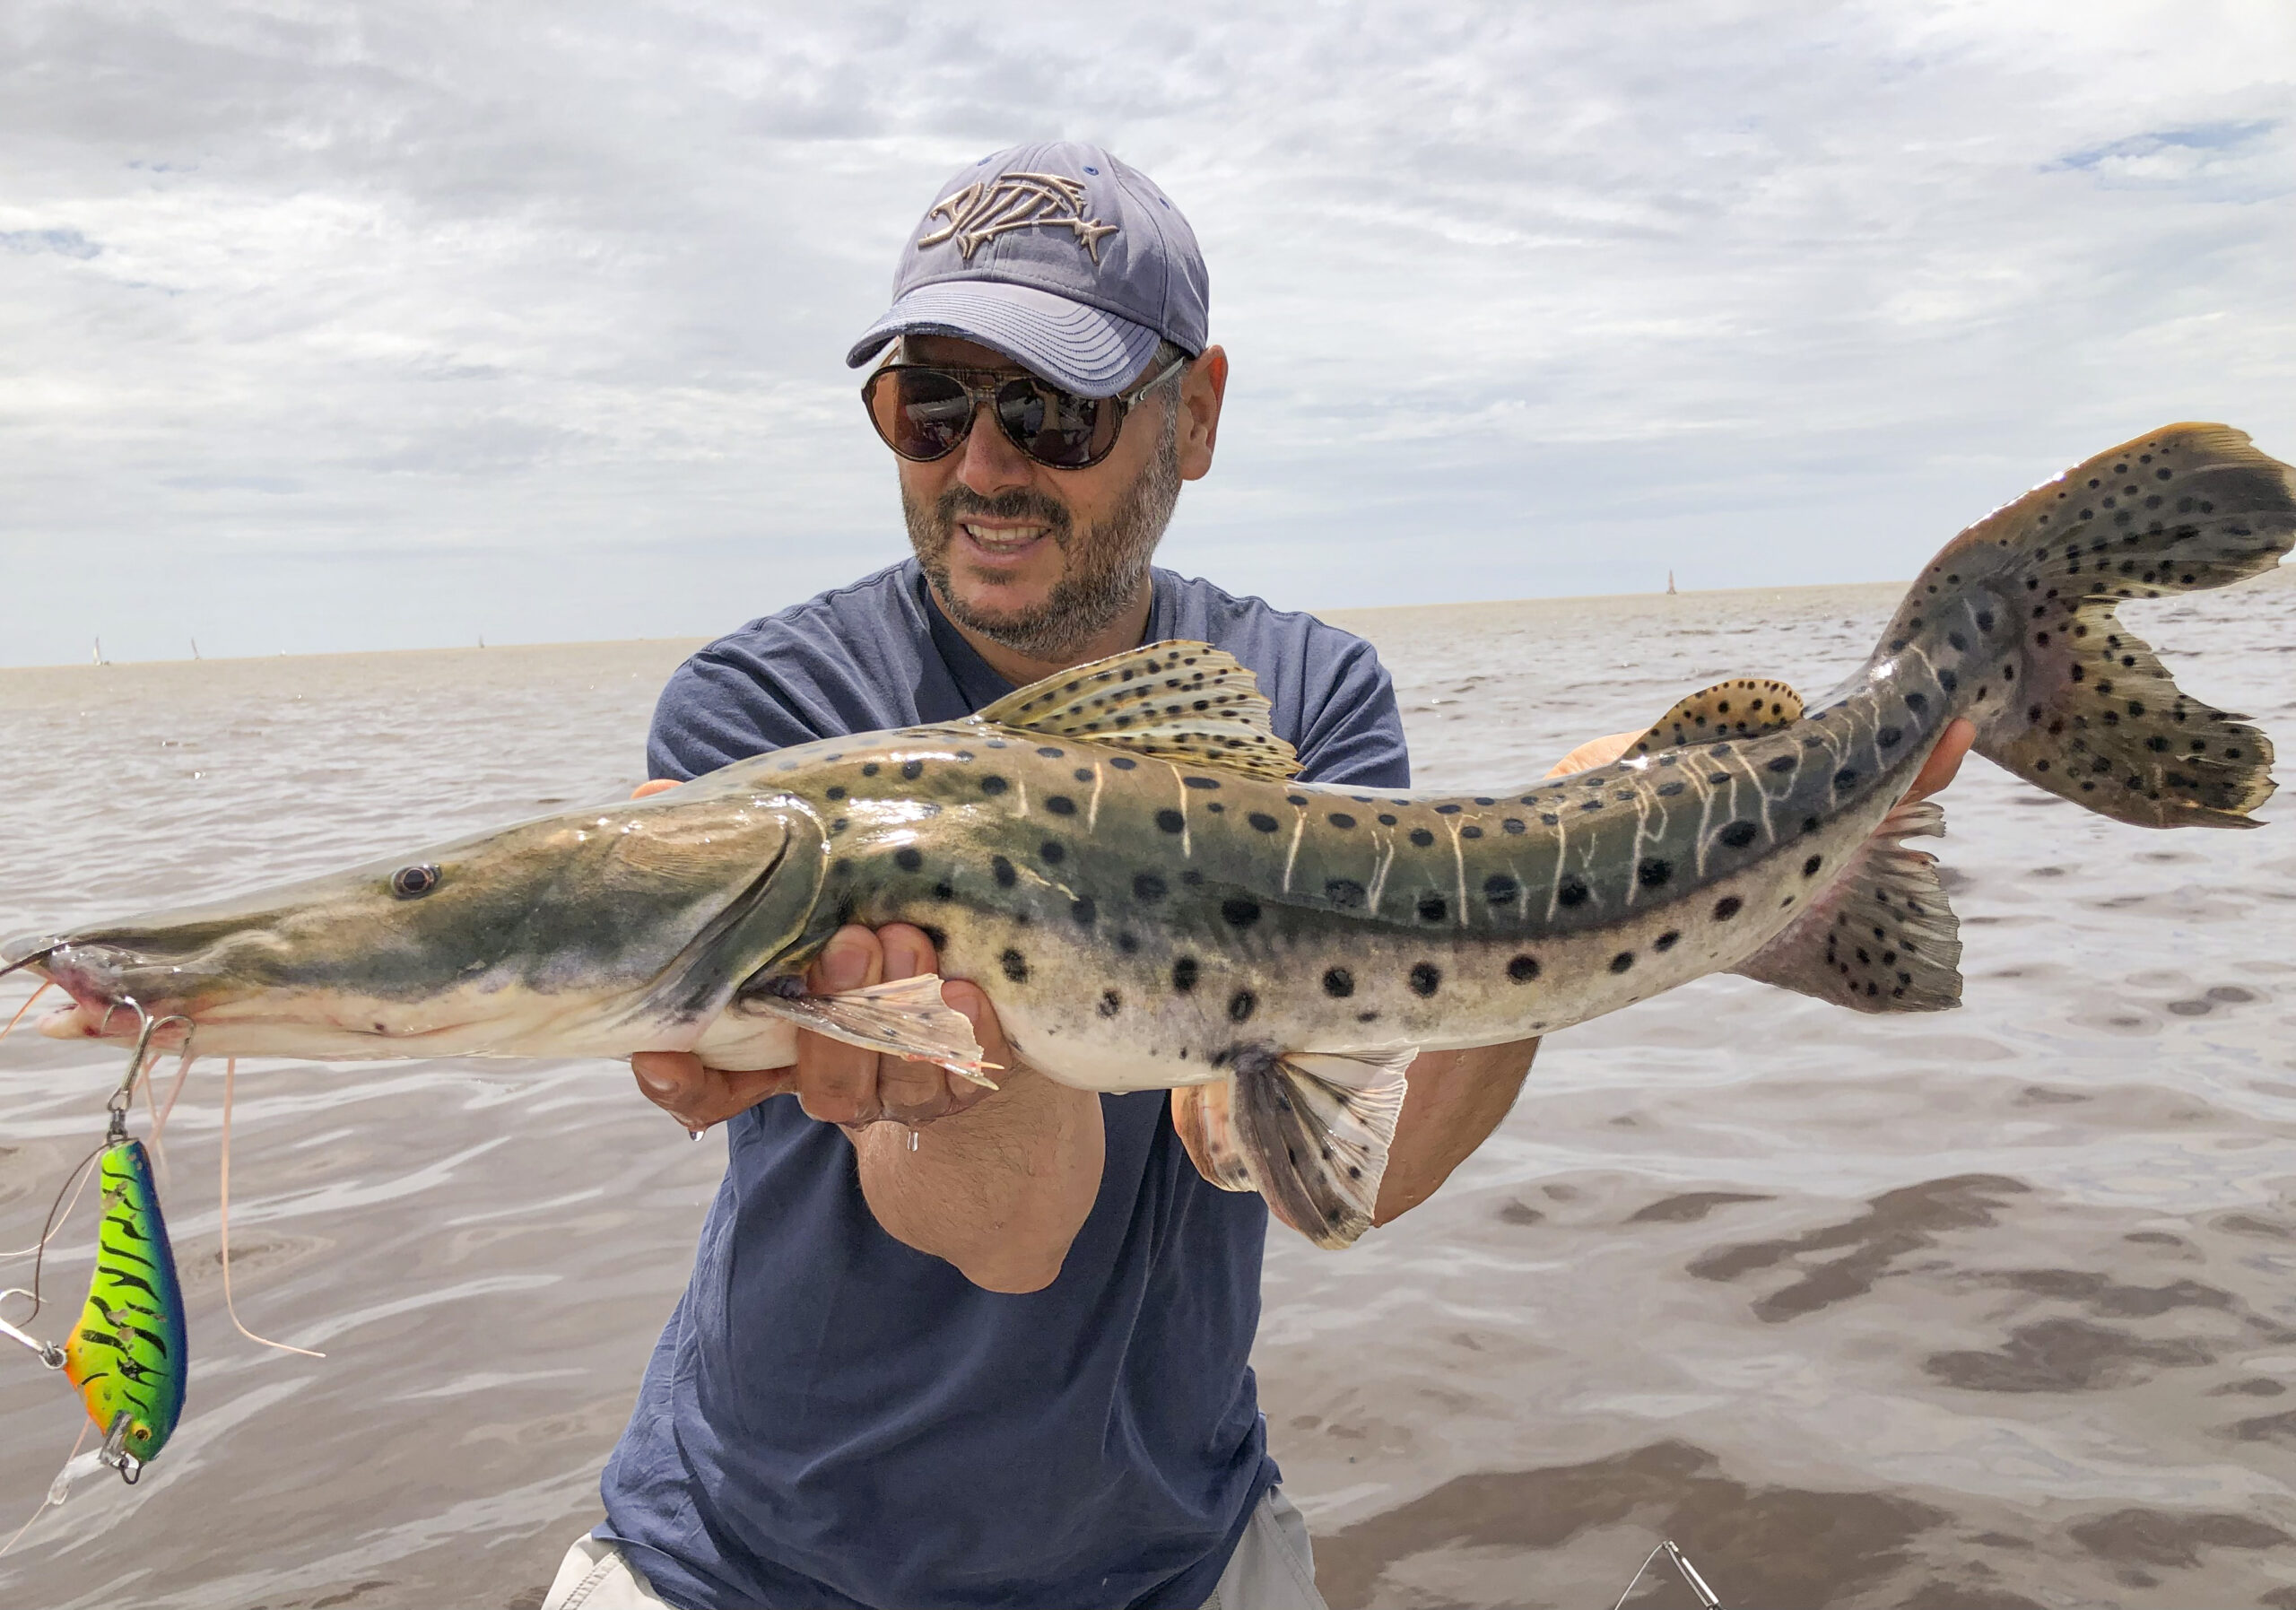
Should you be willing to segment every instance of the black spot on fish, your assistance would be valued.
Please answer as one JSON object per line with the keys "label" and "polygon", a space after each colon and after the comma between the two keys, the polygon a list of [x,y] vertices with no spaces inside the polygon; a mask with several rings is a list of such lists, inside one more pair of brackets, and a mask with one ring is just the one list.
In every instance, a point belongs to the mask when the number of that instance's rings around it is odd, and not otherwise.
{"label": "black spot on fish", "polygon": [[1097,914],[1096,902],[1089,896],[1080,896],[1072,902],[1071,910],[1073,919],[1080,926],[1089,927],[1095,921]]}
{"label": "black spot on fish", "polygon": [[1459,814],[1463,808],[1458,805],[1454,803],[1448,803],[1435,806],[1436,814],[1448,815]]}
{"label": "black spot on fish", "polygon": [[1805,877],[1813,876],[1820,870],[1822,864],[1822,856],[1813,855],[1806,859],[1802,869]]}
{"label": "black spot on fish", "polygon": [[1161,831],[1172,834],[1178,834],[1184,831],[1186,824],[1185,818],[1179,811],[1169,807],[1158,810],[1155,819],[1156,824]]}
{"label": "black spot on fish", "polygon": [[1108,764],[1118,770],[1128,770],[1135,769],[1137,762],[1132,757],[1118,755],[1109,758]]}
{"label": "black spot on fish", "polygon": [[1735,896],[1727,896],[1718,901],[1713,910],[1714,918],[1718,921],[1726,921],[1736,916],[1743,908],[1743,900]]}
{"label": "black spot on fish", "polygon": [[1590,891],[1584,880],[1575,874],[1564,877],[1557,886],[1555,897],[1559,904],[1566,908],[1574,908],[1583,903],[1589,898]]}
{"label": "black spot on fish", "polygon": [[1742,849],[1752,843],[1759,831],[1757,825],[1750,821],[1741,820],[1726,825],[1718,835],[1721,842],[1733,849]]}
{"label": "black spot on fish", "polygon": [[1067,796],[1053,795],[1046,797],[1044,801],[1045,808],[1052,814],[1064,816],[1074,816],[1077,809],[1075,802]]}
{"label": "black spot on fish", "polygon": [[1425,848],[1431,846],[1434,840],[1432,832],[1423,828],[1418,828],[1411,831],[1409,835],[1410,840],[1415,847]]}
{"label": "black spot on fish", "polygon": [[1356,818],[1349,814],[1338,812],[1329,813],[1327,819],[1334,827],[1344,830],[1353,828],[1356,824]]}
{"label": "black spot on fish", "polygon": [[1526,823],[1520,818],[1510,817],[1503,819],[1501,825],[1504,831],[1511,835],[1520,835],[1526,831]]}
{"label": "black spot on fish", "polygon": [[1182,779],[1185,787],[1191,789],[1208,790],[1218,789],[1222,785],[1217,779],[1200,776],[1187,776]]}
{"label": "black spot on fish", "polygon": [[1670,880],[1672,874],[1671,863],[1662,858],[1652,857],[1642,860],[1638,868],[1638,881],[1644,888],[1654,888],[1663,886]]}
{"label": "black spot on fish", "polygon": [[881,772],[881,765],[877,762],[872,761],[863,765],[861,771],[863,776],[874,778]]}
{"label": "black spot on fish", "polygon": [[1088,783],[1093,781],[1094,774],[1091,768],[1081,767],[1074,770],[1072,773],[1074,779],[1080,783]]}
{"label": "black spot on fish", "polygon": [[1361,908],[1367,901],[1367,892],[1363,884],[1352,879],[1336,878],[1326,881],[1325,887],[1326,897],[1336,907],[1343,909],[1353,909]]}
{"label": "black spot on fish", "polygon": [[1006,979],[1015,984],[1025,982],[1029,976],[1029,966],[1023,954],[1018,949],[1007,948],[1000,955],[1000,966]]}
{"label": "black spot on fish", "polygon": [[1447,901],[1439,895],[1430,893],[1420,896],[1416,905],[1417,914],[1422,920],[1429,922],[1439,922],[1445,919],[1448,913]]}
{"label": "black spot on fish", "polygon": [[1837,772],[1832,780],[1832,787],[1839,791],[1845,791],[1853,788],[1858,780],[1859,775],[1853,768],[1844,768]]}
{"label": "black spot on fish", "polygon": [[893,859],[901,870],[913,873],[921,869],[923,863],[922,852],[914,846],[905,846],[896,849]]}
{"label": "black spot on fish", "polygon": [[1926,709],[1928,701],[1926,695],[1918,692],[1914,692],[1904,694],[1904,701],[1908,708],[1917,713]]}
{"label": "black spot on fish", "polygon": [[1237,895],[1229,897],[1222,901],[1221,910],[1223,919],[1231,926],[1239,929],[1248,927],[1257,922],[1262,913],[1260,904],[1249,896]]}
{"label": "black spot on fish", "polygon": [[1623,973],[1631,969],[1635,960],[1633,953],[1630,952],[1622,952],[1614,956],[1609,963],[1609,970],[1615,974]]}
{"label": "black spot on fish", "polygon": [[944,881],[934,883],[931,892],[934,899],[944,901],[952,901],[955,897],[955,892],[952,884]]}
{"label": "black spot on fish", "polygon": [[1112,1018],[1120,1013],[1122,1005],[1121,996],[1112,988],[1104,991],[1098,1005],[1099,1014],[1105,1018]]}
{"label": "black spot on fish", "polygon": [[1265,812],[1251,812],[1248,817],[1248,823],[1256,830],[1265,833],[1272,833],[1278,830],[1279,824],[1278,820]]}
{"label": "black spot on fish", "polygon": [[924,769],[923,761],[911,760],[904,762],[901,767],[901,774],[904,779],[913,780],[920,777]]}
{"label": "black spot on fish", "polygon": [[1522,887],[1515,877],[1506,875],[1493,875],[1486,878],[1483,889],[1486,901],[1495,904],[1509,903],[1518,899]]}
{"label": "black spot on fish", "polygon": [[1507,972],[1509,979],[1518,983],[1526,983],[1536,979],[1540,975],[1540,965],[1535,957],[1525,953],[1513,958],[1508,964]]}
{"label": "black spot on fish", "polygon": [[1055,759],[1063,758],[1065,752],[1059,748],[1049,746],[1039,746],[1035,752],[1040,758]]}
{"label": "black spot on fish", "polygon": [[1171,983],[1176,992],[1185,994],[1192,991],[1199,978],[1199,964],[1194,957],[1182,956],[1175,962],[1171,973]]}
{"label": "black spot on fish", "polygon": [[1168,885],[1162,877],[1152,872],[1142,872],[1135,875],[1131,885],[1135,898],[1144,902],[1152,902],[1163,899],[1168,892]]}
{"label": "black spot on fish", "polygon": [[1235,992],[1228,1004],[1228,1014],[1231,1021],[1239,1023],[1248,1021],[1252,1015],[1256,1006],[1256,997],[1252,991],[1247,989]]}
{"label": "black spot on fish", "polygon": [[1013,864],[1005,857],[999,855],[993,857],[991,861],[992,874],[998,886],[1007,888],[1013,887],[1017,880],[1017,874]]}
{"label": "black spot on fish", "polygon": [[1799,756],[1789,753],[1775,757],[1766,764],[1766,769],[1774,773],[1782,773],[1795,770],[1799,762]]}
{"label": "black spot on fish", "polygon": [[1432,963],[1422,962],[1413,965],[1409,973],[1409,986],[1414,993],[1423,997],[1432,996],[1439,988],[1441,978],[1440,970]]}
{"label": "black spot on fish", "polygon": [[1346,998],[1353,993],[1354,982],[1351,972],[1346,968],[1334,967],[1326,971],[1322,979],[1322,986],[1326,994],[1334,998]]}
{"label": "black spot on fish", "polygon": [[1041,858],[1048,864],[1057,865],[1064,861],[1066,854],[1065,847],[1059,841],[1048,840],[1040,844],[1039,852]]}
{"label": "black spot on fish", "polygon": [[847,796],[847,789],[841,786],[832,786],[825,791],[825,797],[831,801],[842,801]]}
{"label": "black spot on fish", "polygon": [[1876,735],[1876,742],[1881,748],[1887,749],[1895,747],[1901,740],[1903,735],[1901,728],[1892,726],[1881,727]]}
{"label": "black spot on fish", "polygon": [[1653,948],[1662,953],[1671,950],[1678,942],[1681,936],[1679,931],[1671,930],[1663,934],[1654,941]]}

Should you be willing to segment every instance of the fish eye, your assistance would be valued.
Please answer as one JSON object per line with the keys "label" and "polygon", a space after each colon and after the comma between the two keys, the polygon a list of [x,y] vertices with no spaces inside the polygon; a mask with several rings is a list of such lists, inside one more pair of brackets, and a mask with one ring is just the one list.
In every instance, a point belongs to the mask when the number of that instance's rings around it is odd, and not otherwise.
{"label": "fish eye", "polygon": [[408,900],[421,897],[437,887],[441,880],[440,869],[434,865],[420,864],[403,867],[393,874],[389,881],[390,891],[396,899]]}

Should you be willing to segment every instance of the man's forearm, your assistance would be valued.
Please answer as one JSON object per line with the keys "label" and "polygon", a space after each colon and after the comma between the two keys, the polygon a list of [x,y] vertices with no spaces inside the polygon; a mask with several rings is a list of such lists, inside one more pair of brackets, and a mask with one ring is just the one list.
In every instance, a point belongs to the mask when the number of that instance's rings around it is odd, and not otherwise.
{"label": "man's forearm", "polygon": [[1374,1223],[1385,1224],[1427,1199],[1498,1126],[1517,1098],[1539,1042],[1535,1039],[1500,1045],[1422,1054],[1411,1065],[1405,1098],[1376,1203]]}
{"label": "man's forearm", "polygon": [[882,1228],[905,1244],[950,1262],[977,1285],[1004,1292],[1034,1292],[1050,1284],[1097,1197],[1105,1153],[1100,1101],[1095,1093],[1073,1090],[1025,1067],[1010,1070],[999,1092],[971,1109],[923,1127],[916,1150],[909,1149],[909,1130],[883,1122],[853,1133],[864,1195]]}

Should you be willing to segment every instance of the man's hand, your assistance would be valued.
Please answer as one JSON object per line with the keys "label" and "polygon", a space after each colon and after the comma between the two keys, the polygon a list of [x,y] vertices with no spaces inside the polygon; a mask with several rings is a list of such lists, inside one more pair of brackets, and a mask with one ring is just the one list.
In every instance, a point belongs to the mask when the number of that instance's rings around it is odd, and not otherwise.
{"label": "man's hand", "polygon": [[[789,1067],[751,1071],[713,1069],[691,1052],[640,1052],[631,1057],[633,1074],[644,1094],[697,1134],[777,1094],[796,1094],[807,1115],[821,1121],[859,1127],[883,1119],[917,1126],[967,1110],[992,1092],[933,1064],[876,1052],[803,1031],[796,1035],[796,1062]],[[874,930],[852,924],[834,934],[807,972],[808,990],[827,995],[938,971],[937,952],[921,930],[905,923]],[[968,1017],[987,1062],[1009,1068],[1014,1061],[992,1008],[977,985],[954,979],[943,984],[944,1002]],[[645,797],[678,785],[658,779],[641,786],[632,797]]]}
{"label": "man's hand", "polygon": [[[1953,780],[1975,738],[1973,723],[1958,717],[1949,723],[1901,803],[1913,803],[1941,791]],[[1561,776],[1606,764],[1616,760],[1642,735],[1643,728],[1588,740],[1570,751],[1546,775]]]}

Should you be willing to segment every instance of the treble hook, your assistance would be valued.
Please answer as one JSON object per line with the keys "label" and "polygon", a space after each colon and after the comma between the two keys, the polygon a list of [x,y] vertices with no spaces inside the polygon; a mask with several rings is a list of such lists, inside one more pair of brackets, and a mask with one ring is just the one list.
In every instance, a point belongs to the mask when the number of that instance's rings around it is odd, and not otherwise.
{"label": "treble hook", "polygon": [[195,1025],[188,1017],[174,1013],[154,1018],[132,996],[123,996],[108,1006],[96,1031],[99,1039],[107,1031],[110,1016],[124,1006],[135,1012],[140,1023],[140,1031],[123,1081],[106,1103],[111,1116],[110,1139],[125,1139],[125,1122],[137,1081],[144,1070],[151,1044],[157,1032],[170,1023],[183,1024],[187,1031],[187,1049]]}

